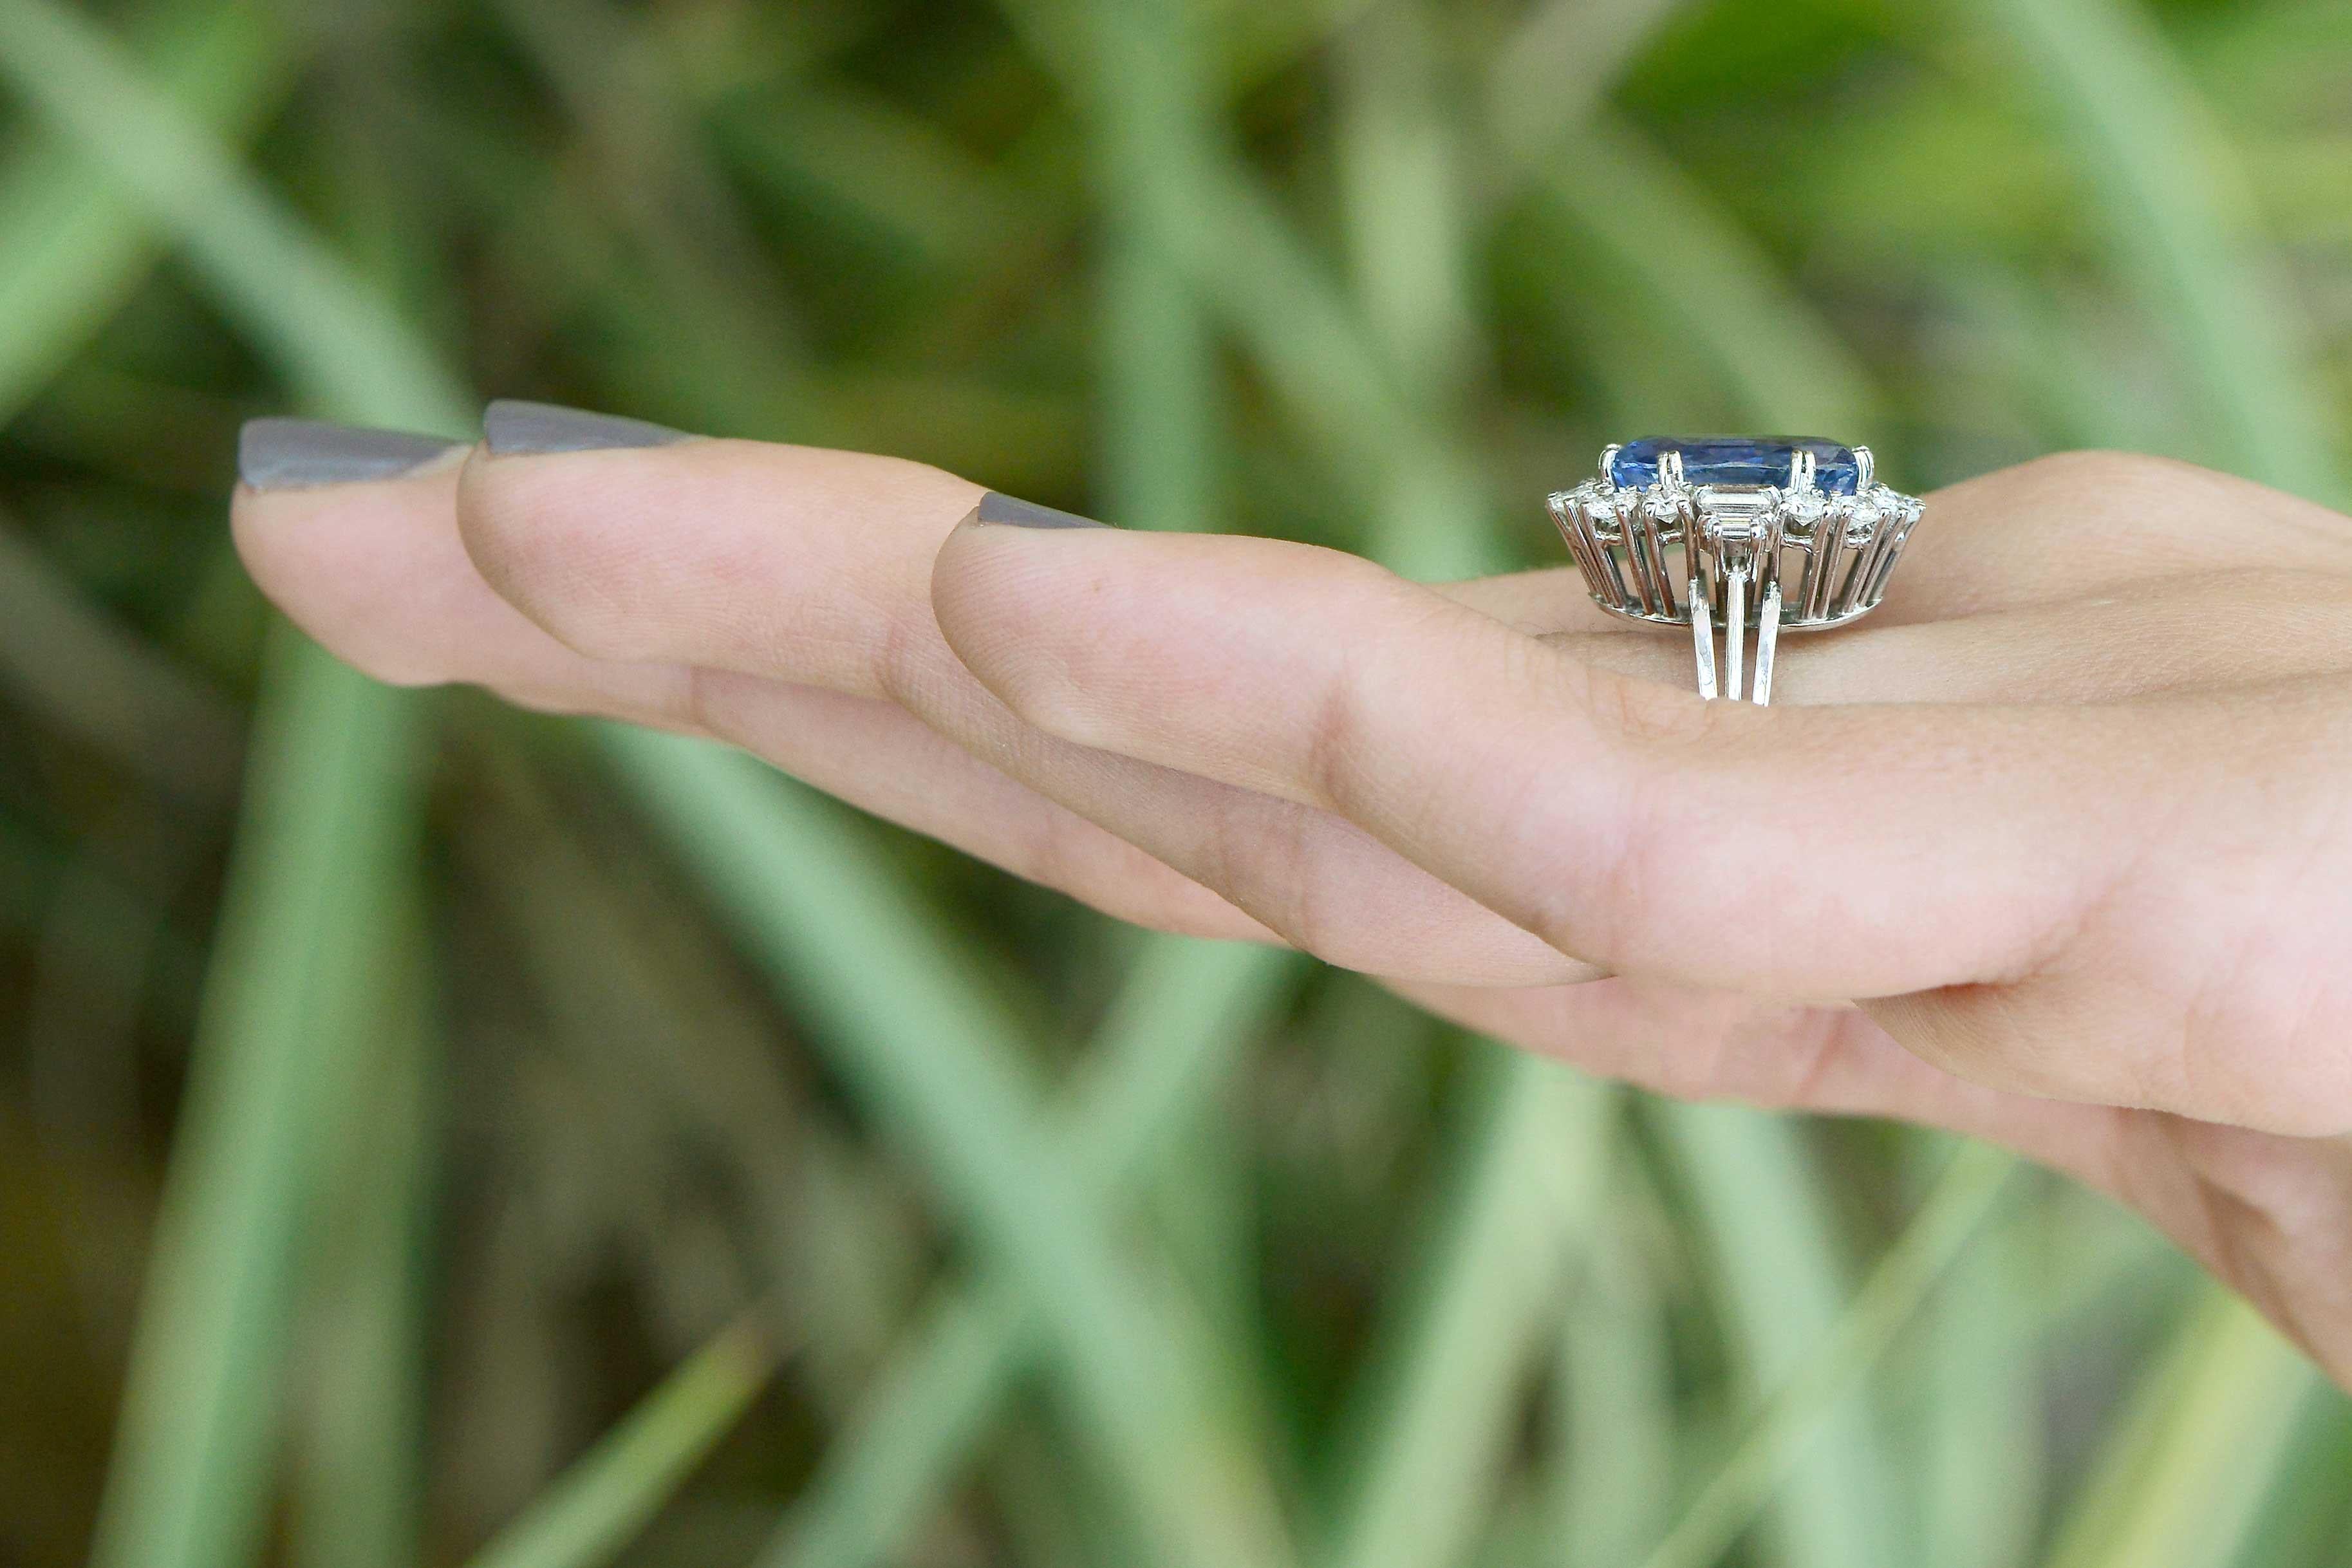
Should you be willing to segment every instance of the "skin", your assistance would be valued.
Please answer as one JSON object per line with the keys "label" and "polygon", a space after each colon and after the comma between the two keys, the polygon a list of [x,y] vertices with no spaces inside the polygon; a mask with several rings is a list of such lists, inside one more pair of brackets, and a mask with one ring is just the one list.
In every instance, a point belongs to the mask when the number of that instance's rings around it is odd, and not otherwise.
{"label": "skin", "polygon": [[533,708],[610,715],[725,739],[858,805],[1137,923],[1202,936],[1281,942],[1379,977],[1429,1009],[1485,1032],[1669,1094],[1908,1119],[1995,1141],[2087,1181],[2145,1213],[2352,1388],[2352,519],[2235,479],[2157,459],[2105,453],[2054,457],[1937,493],[1882,609],[1856,628],[1784,640],[1773,708],[1701,701],[1687,690],[1687,642],[1610,623],[1567,569],[1426,587],[1342,553],[1276,541],[976,522],[978,485],[886,457],[704,439],[651,448],[463,457],[396,479],[236,494],[236,536],[255,579],[299,625],[362,670],[399,684],[474,682]]}

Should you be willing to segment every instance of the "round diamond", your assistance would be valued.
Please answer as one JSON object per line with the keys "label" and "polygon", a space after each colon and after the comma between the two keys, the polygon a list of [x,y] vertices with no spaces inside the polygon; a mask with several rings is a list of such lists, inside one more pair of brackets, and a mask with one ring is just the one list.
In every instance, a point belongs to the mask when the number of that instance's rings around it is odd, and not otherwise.
{"label": "round diamond", "polygon": [[1828,499],[1818,489],[1809,489],[1791,492],[1783,500],[1783,510],[1789,520],[1803,528],[1818,522],[1827,512],[1830,505]]}
{"label": "round diamond", "polygon": [[1849,544],[1858,546],[1868,542],[1883,515],[1880,507],[1872,500],[1863,500],[1853,506],[1846,517],[1845,538]]}
{"label": "round diamond", "polygon": [[1599,536],[1605,540],[1612,540],[1618,537],[1616,526],[1621,509],[1618,494],[1608,487],[1596,485],[1580,496],[1581,502]]}
{"label": "round diamond", "polygon": [[1656,487],[1644,493],[1642,503],[1643,510],[1652,520],[1669,522],[1678,515],[1679,502],[1676,497],[1663,487]]}

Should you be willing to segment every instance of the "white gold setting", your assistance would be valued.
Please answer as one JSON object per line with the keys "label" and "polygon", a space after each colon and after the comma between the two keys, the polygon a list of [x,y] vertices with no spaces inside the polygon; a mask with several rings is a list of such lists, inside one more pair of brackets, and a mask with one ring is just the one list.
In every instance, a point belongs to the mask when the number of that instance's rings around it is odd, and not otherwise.
{"label": "white gold setting", "polygon": [[[1799,445],[1790,452],[1788,479],[1778,484],[1692,484],[1680,452],[1670,447],[1658,454],[1655,484],[1622,487],[1612,478],[1621,447],[1612,445],[1601,455],[1600,478],[1550,495],[1548,506],[1596,603],[1613,615],[1654,625],[1688,627],[1693,637],[1697,686],[1703,697],[1769,702],[1780,633],[1842,626],[1877,606],[1924,503],[1876,482],[1868,447],[1853,447],[1853,494],[1832,494],[1820,486],[1814,453]],[[1747,644],[1749,626],[1755,627],[1753,680],[1747,679]],[[1715,657],[1714,634],[1724,633],[1723,657]]]}

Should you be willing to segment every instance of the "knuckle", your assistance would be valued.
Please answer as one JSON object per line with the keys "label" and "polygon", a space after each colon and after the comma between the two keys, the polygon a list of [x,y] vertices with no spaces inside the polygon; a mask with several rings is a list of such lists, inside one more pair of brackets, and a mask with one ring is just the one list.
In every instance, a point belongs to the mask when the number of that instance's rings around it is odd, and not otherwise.
{"label": "knuckle", "polygon": [[[866,675],[876,693],[912,713],[930,720],[962,707],[956,694],[971,689],[971,678],[941,639],[937,626],[919,601],[915,605],[881,616],[873,636]],[[1014,691],[1003,692],[1003,700],[1014,714],[1045,730]]]}
{"label": "knuckle", "polygon": [[[1393,729],[1378,718],[1393,704],[1393,693],[1425,677],[1425,672],[1400,667],[1400,659],[1422,657],[1452,613],[1451,602],[1434,602],[1422,590],[1405,585],[1373,563],[1342,555],[1331,573],[1358,580],[1339,599],[1365,619],[1362,635],[1339,637],[1334,660],[1313,694],[1297,758],[1297,781],[1311,798],[1352,817],[1380,776],[1377,737]],[[1417,635],[1396,637],[1399,613],[1422,617]]]}
{"label": "knuckle", "polygon": [[2134,486],[2162,481],[2191,467],[2170,459],[2117,449],[2081,448],[2048,454],[2021,464],[2012,471],[2018,478],[2057,488],[2118,485]]}
{"label": "knuckle", "polygon": [[2205,496],[2223,495],[2242,501],[2259,489],[2242,479],[2173,458],[2116,449],[2088,448],[2053,453],[2029,461],[2010,471],[2013,479],[2031,493],[2061,499],[2095,497],[2129,506],[2144,501],[2165,515],[2180,510],[2184,489]]}
{"label": "knuckle", "polygon": [[1332,820],[1307,807],[1292,806],[1277,814],[1280,826],[1266,886],[1268,898],[1277,903],[1277,920],[1266,921],[1299,951],[1334,967],[1354,969],[1367,967],[1362,948],[1362,905],[1346,888],[1343,868],[1334,864],[1333,845],[1327,837]]}
{"label": "knuckle", "polygon": [[1664,790],[1627,786],[1602,796],[1586,796],[1565,812],[1550,815],[1542,841],[1528,847],[1528,861],[1542,868],[1529,879],[1535,890],[1528,908],[1505,911],[1556,950],[1574,959],[1613,966],[1658,962],[1687,943],[1690,931],[1707,929],[1694,904],[1692,871],[1704,861],[1691,825],[1675,821]]}
{"label": "knuckle", "polygon": [[1675,819],[1674,792],[1656,782],[1676,774],[1678,758],[1708,755],[1729,743],[1723,727],[1750,718],[1739,704],[1714,703],[1656,683],[1602,676],[1593,680],[1589,696],[1589,712],[1605,741],[1638,756],[1641,765],[1624,770],[1622,782],[1579,802],[1553,826],[1559,873],[1544,879],[1548,891],[1523,921],[1549,943],[1572,957],[1606,963],[1656,957],[1674,945],[1675,927],[1688,919],[1695,851],[1693,825]]}
{"label": "knuckle", "polygon": [[1311,797],[1346,814],[1357,793],[1359,740],[1363,729],[1361,664],[1349,658],[1325,684],[1311,710],[1303,741],[1300,763],[1301,781]]}
{"label": "knuckle", "polygon": [[1301,952],[1337,967],[1352,967],[1343,932],[1349,923],[1339,915],[1330,884],[1334,868],[1318,847],[1318,830],[1333,821],[1312,807],[1235,792],[1224,795],[1210,813],[1192,870],[1194,877]]}

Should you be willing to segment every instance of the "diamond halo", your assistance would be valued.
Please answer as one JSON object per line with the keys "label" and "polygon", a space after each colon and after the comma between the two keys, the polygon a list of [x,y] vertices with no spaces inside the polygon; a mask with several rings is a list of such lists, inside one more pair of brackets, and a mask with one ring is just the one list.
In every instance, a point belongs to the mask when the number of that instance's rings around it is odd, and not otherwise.
{"label": "diamond halo", "polygon": [[[1751,700],[1767,702],[1778,633],[1842,626],[1877,606],[1923,503],[1876,481],[1871,449],[1810,437],[1647,437],[1604,450],[1598,477],[1549,497],[1549,510],[1597,604],[1612,614],[1650,624],[1690,626],[1699,651],[1699,686],[1706,695],[1743,696],[1744,637],[1752,610],[1758,640]],[[1717,680],[1711,637],[1726,633],[1722,681]]]}

